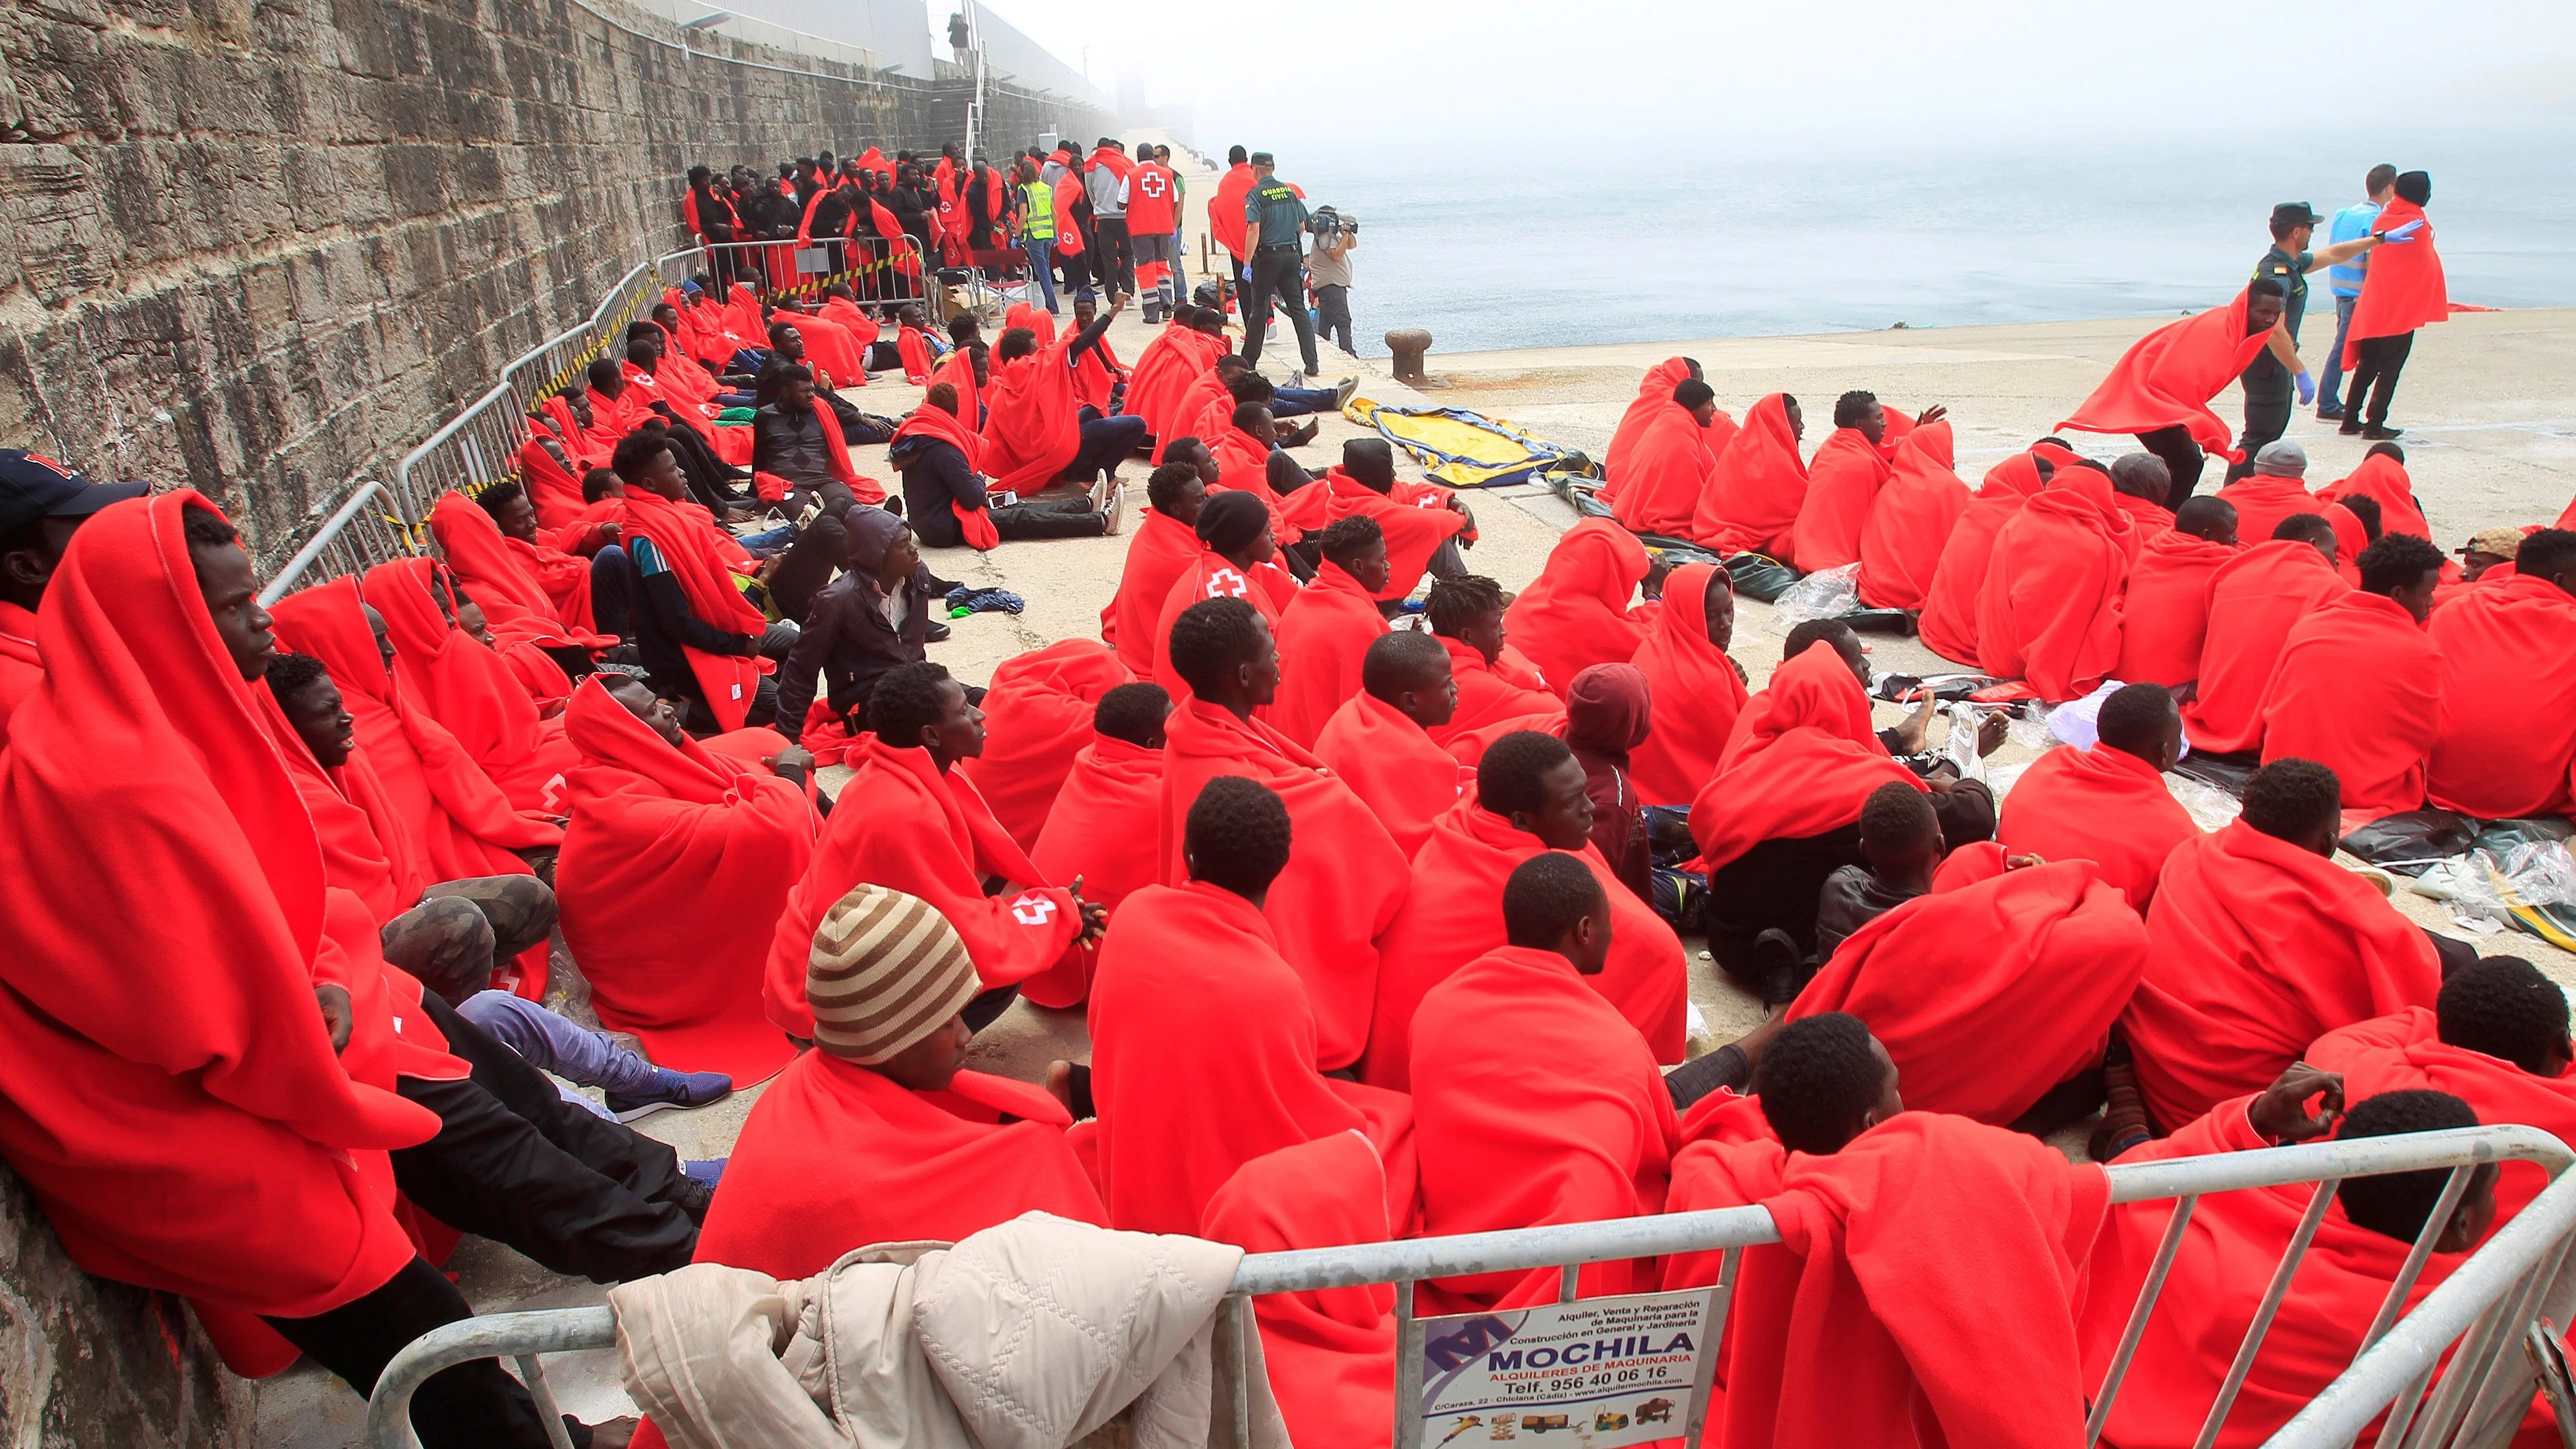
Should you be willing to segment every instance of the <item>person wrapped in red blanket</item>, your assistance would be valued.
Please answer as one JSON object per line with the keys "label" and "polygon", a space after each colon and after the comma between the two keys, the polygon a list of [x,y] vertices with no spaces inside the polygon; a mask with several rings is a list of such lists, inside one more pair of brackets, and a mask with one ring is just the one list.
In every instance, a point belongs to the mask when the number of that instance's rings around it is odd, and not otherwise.
{"label": "person wrapped in red blanket", "polygon": [[[1173,703],[1158,685],[1138,681],[1105,692],[1093,713],[1093,739],[1079,751],[1029,856],[1045,877],[1073,882],[1114,921],[1121,904],[1136,891],[1161,879],[1157,837],[1163,769],[1164,726]],[[1064,958],[1021,983],[1022,995],[1039,1006],[1066,1010],[1084,1002],[1097,961],[1096,952],[1084,951],[1078,959]]]}
{"label": "person wrapped in red blanket", "polygon": [[1804,419],[1795,398],[1778,392],[1761,398],[1749,409],[1739,430],[1716,456],[1707,486],[1694,509],[1689,537],[1722,557],[1749,550],[1785,560],[1792,551],[1794,527],[1807,490],[1807,469],[1799,451]]}
{"label": "person wrapped in red blanket", "polygon": [[1265,903],[1290,866],[1299,824],[1291,807],[1258,781],[1225,775],[1208,781],[1187,809],[1181,847],[1187,875],[1175,884],[1142,887],[1123,906],[1117,932],[1104,947],[1089,1003],[1097,1174],[1113,1227],[1146,1232],[1194,1232],[1205,1219],[1210,1200],[1244,1164],[1273,1152],[1348,1131],[1365,1135],[1383,1165],[1388,1221],[1396,1236],[1411,1232],[1418,1181],[1413,1158],[1411,1104],[1405,1096],[1321,1075],[1317,1009],[1305,975],[1284,958]]}
{"label": "person wrapped in red blanket", "polygon": [[1938,405],[1927,408],[1920,419],[1908,420],[1886,408],[1871,392],[1851,391],[1837,399],[1834,430],[1808,464],[1808,485],[1792,531],[1792,558],[1800,572],[1815,572],[1859,562],[1861,535],[1879,492],[1892,476],[1892,457],[1901,435],[1891,437],[1891,423],[1913,426],[1937,424],[1947,410]]}
{"label": "person wrapped in red blanket", "polygon": [[1180,615],[1195,604],[1213,598],[1239,598],[1251,605],[1275,631],[1282,610],[1293,600],[1299,588],[1294,577],[1276,563],[1277,545],[1268,508],[1254,494],[1229,490],[1204,499],[1193,528],[1204,549],[1188,567],[1176,574],[1160,605],[1155,628],[1155,680],[1177,697],[1188,687],[1168,658],[1168,640]]}
{"label": "person wrapped in red blanket", "polygon": [[2129,683],[2155,683],[2175,690],[2197,679],[2208,627],[2212,589],[2218,570],[2239,555],[2234,507],[2214,497],[2187,499],[2176,513],[2173,527],[2143,538],[2122,595],[2122,639],[2120,660],[2113,676]]}
{"label": "person wrapped in red blanket", "polygon": [[1697,377],[1686,377],[1651,398],[1651,408],[1643,398],[1629,410],[1633,422],[1622,422],[1623,437],[1614,437],[1601,500],[1610,504],[1615,518],[1635,533],[1686,538],[1701,497],[1709,490],[1717,459],[1737,435],[1737,424],[1715,402],[1713,389]]}
{"label": "person wrapped in red blanket", "polygon": [[1156,442],[1155,462],[1164,462],[1170,442],[1188,433],[1187,419],[1196,415],[1179,411],[1180,401],[1190,383],[1212,371],[1218,354],[1225,350],[1224,339],[1198,326],[1199,309],[1185,304],[1175,308],[1172,318],[1141,352],[1130,374],[1122,413],[1144,419]]}
{"label": "person wrapped in red blanket", "polygon": [[1163,881],[1176,885],[1190,878],[1185,849],[1191,806],[1218,776],[1242,776],[1262,783],[1282,798],[1303,844],[1263,893],[1263,907],[1282,955],[1305,982],[1315,1028],[1318,1068],[1332,1071],[1357,1061],[1366,1043],[1383,939],[1411,886],[1406,859],[1370,808],[1318,759],[1253,717],[1275,694],[1279,663],[1268,624],[1246,599],[1214,597],[1183,610],[1172,630],[1169,665],[1191,692],[1169,719],[1159,836]]}
{"label": "person wrapped in red blanket", "polygon": [[1457,700],[1447,651],[1429,635],[1409,630],[1377,637],[1364,651],[1360,689],[1327,720],[1312,749],[1319,760],[1345,781],[1379,819],[1401,852],[1410,858],[1433,831],[1434,821],[1454,807],[1472,773],[1431,741],[1428,731],[1446,722]]}
{"label": "person wrapped in red blanket", "polygon": [[1664,584],[1662,609],[1632,662],[1647,677],[1652,718],[1646,737],[1630,751],[1633,778],[1641,803],[1651,806],[1689,805],[1714,773],[1747,696],[1742,670],[1727,655],[1736,615],[1732,578],[1719,566],[1692,563],[1674,571]]}
{"label": "person wrapped in red blanket", "polygon": [[[1315,484],[1294,491],[1280,506],[1281,517],[1292,526],[1316,535],[1345,517],[1364,516],[1380,525],[1389,562],[1388,576],[1373,588],[1379,602],[1408,598],[1451,540],[1472,544],[1475,538],[1472,516],[1453,491],[1438,484],[1398,479],[1390,445],[1384,438],[1358,438],[1345,442],[1341,463]],[[1441,563],[1445,574],[1463,571],[1459,563]]]}
{"label": "person wrapped in red blanket", "polygon": [[1155,675],[1160,645],[1158,630],[1162,607],[1176,580],[1195,563],[1204,550],[1195,529],[1198,515],[1216,471],[1212,458],[1200,447],[1192,455],[1159,465],[1147,479],[1149,507],[1130,541],[1113,599],[1102,611],[1103,638],[1117,649],[1119,659],[1139,678]]}
{"label": "person wrapped in red blanket", "polygon": [[[1485,945],[1428,989],[1410,1023],[1409,1057],[1426,1233],[1442,1235],[1626,1218],[1662,1212],[1672,1157],[1682,1139],[1673,1099],[1657,1066],[1658,1055],[1596,986],[1619,943],[1618,903],[1628,895],[1579,855],[1542,850],[1509,870],[1498,900],[1502,941]],[[1507,1309],[1556,1301],[1559,1273],[1551,1268],[1439,1280],[1422,1286],[1438,1312]],[[1585,1296],[1651,1290],[1653,1263],[1614,1259],[1582,1267],[1578,1285]]]}
{"label": "person wrapped in red blanket", "polygon": [[1543,685],[1560,699],[1573,675],[1595,663],[1629,662],[1652,620],[1652,605],[1630,606],[1639,586],[1655,572],[1644,546],[1627,530],[1608,520],[1586,519],[1574,524],[1553,546],[1538,578],[1512,600],[1505,618],[1521,652],[1540,673]]}
{"label": "person wrapped in red blanket", "polygon": [[2201,653],[2196,694],[2183,711],[2187,737],[2195,750],[2221,753],[2257,749],[2262,739],[2262,701],[2290,629],[2317,608],[2349,591],[2350,585],[2335,572],[2336,546],[2331,526],[2320,516],[2300,513],[2282,521],[2279,536],[2248,548],[2219,568],[2211,581],[2208,610],[2209,627]]}
{"label": "person wrapped in red blanket", "polygon": [[2232,430],[2207,405],[2265,349],[2286,302],[2280,284],[2267,280],[2250,285],[2226,305],[2159,327],[2129,347],[2087,398],[2059,427],[2083,432],[2136,435],[2142,447],[2167,462],[2170,478],[2167,506],[2177,508],[2196,488],[2207,453],[2242,462],[2242,452],[2231,447]]}
{"label": "person wrapped in red blanket", "polygon": [[[591,571],[589,562],[531,542],[536,525],[534,512],[516,483],[495,484],[482,501],[454,492],[443,495],[431,509],[430,528],[457,579],[482,608],[496,636],[553,649],[586,650],[614,645],[616,637],[595,633],[590,626]],[[513,512],[529,538],[514,538],[501,529],[494,512]]]}
{"label": "person wrapped in red blanket", "polygon": [[2380,438],[2391,436],[2385,425],[2397,380],[2411,347],[2415,328],[2448,320],[2450,309],[2445,273],[2424,208],[2431,198],[2431,180],[2423,170],[2400,173],[2393,183],[2394,194],[2372,224],[2375,236],[2405,244],[2379,247],[2373,251],[2346,330],[2342,363],[2351,372],[2340,432]]}
{"label": "person wrapped in red blanket", "polygon": [[2487,820],[2576,811],[2576,532],[2563,526],[2534,532],[2520,542],[2511,578],[2476,586],[2436,610],[2428,628],[2442,663],[2440,718],[2430,764],[2429,788],[2433,803]]}
{"label": "person wrapped in red blanket", "polygon": [[1363,659],[1389,628],[1373,599],[1388,579],[1387,537],[1367,514],[1352,514],[1323,529],[1321,562],[1315,575],[1278,616],[1276,634],[1281,660],[1281,682],[1266,720],[1293,742],[1312,749],[1329,720],[1361,691]]}
{"label": "person wrapped in red blanket", "polygon": [[393,672],[416,707],[425,710],[454,736],[517,809],[552,812],[560,776],[579,756],[564,738],[561,718],[545,719],[502,657],[459,628],[446,568],[427,558],[405,558],[377,565],[365,576],[365,600],[383,616],[394,648]]}
{"label": "person wrapped in red blanket", "polygon": [[1955,472],[1952,431],[1945,419],[1918,426],[1896,447],[1889,476],[1870,504],[1859,534],[1857,589],[1862,602],[1873,608],[1922,609],[1952,530],[1972,499],[1969,490]]}
{"label": "person wrapped in red blanket", "polygon": [[1517,867],[1551,850],[1579,860],[1609,891],[1602,967],[1586,974],[1587,984],[1641,1038],[1651,1061],[1679,1063],[1685,1045],[1687,981],[1678,937],[1652,908],[1618,883],[1590,839],[1592,808],[1584,771],[1562,739],[1524,730],[1500,738],[1479,766],[1473,798],[1462,799],[1436,822],[1431,837],[1415,855],[1416,875],[1427,884],[1407,902],[1386,939],[1362,1080],[1399,1089],[1419,1086],[1412,1043],[1418,1006],[1439,983],[1507,938],[1497,904]]}
{"label": "person wrapped in red blanket", "polygon": [[2433,1004],[2441,969],[2433,941],[2366,881],[2332,862],[2340,832],[2339,796],[2331,770],[2293,758],[2263,766],[2246,786],[2242,817],[2216,833],[2186,841],[2169,856],[2147,915],[2151,952],[2146,974],[2123,1020],[2144,1102],[2152,1120],[2171,1130],[2229,1098],[2260,1087],[2327,1031],[2408,1007]]}
{"label": "person wrapped in red blanket", "polygon": [[2109,477],[2104,471],[2078,466],[2059,470],[2048,487],[2028,500],[1997,534],[1978,604],[1978,659],[1983,671],[2000,679],[2023,679],[2043,701],[2057,702],[2081,698],[2096,689],[2117,663],[2121,648],[2120,597],[2135,546],[2135,526],[2115,502]]}
{"label": "person wrapped in red blanket", "polygon": [[[2337,503],[2356,498],[2368,498],[2380,506],[2382,532],[2404,533],[2431,540],[2433,532],[2414,493],[2401,448],[2395,442],[2375,442],[2352,473],[2315,493],[2320,503]],[[2455,565],[2446,572],[2446,583],[2456,581],[2458,572]]]}
{"label": "person wrapped in red blanket", "polygon": [[2049,750],[2023,772],[1999,811],[1997,838],[2005,851],[2050,862],[2084,860],[2142,916],[2151,902],[2165,862],[2177,846],[2201,833],[2189,814],[2169,793],[2162,775],[2181,758],[2181,717],[2169,691],[2156,684],[2131,684],[2111,693],[2097,715],[2098,739],[2090,749],[2065,744]]}
{"label": "person wrapped in red blanket", "polygon": [[[1692,358],[1673,357],[1645,371],[1636,396],[1625,410],[1602,457],[1604,482],[1595,496],[1634,528],[1660,532],[1629,521],[1628,511],[1640,508],[1640,488],[1631,484],[1638,445],[1655,419],[1671,417],[1670,407],[1679,401],[1675,391],[1685,382],[1705,382],[1700,364]],[[1692,420],[1704,426],[1721,429],[1718,436],[1691,439],[1699,443],[1711,462],[1735,430],[1734,420],[1713,406],[1713,391],[1705,399],[1714,417]],[[1679,500],[1680,524],[1686,530],[1688,510],[1696,504],[1696,487],[1688,497]],[[1673,515],[1671,507],[1659,505],[1647,511],[1668,519]],[[1693,412],[1694,404],[1682,404],[1684,413]]]}
{"label": "person wrapped in red blanket", "polygon": [[996,666],[981,705],[987,721],[982,752],[958,761],[957,770],[972,784],[1003,828],[1024,850],[1033,848],[1060,787],[1073,767],[1073,755],[1090,736],[1094,705],[1111,689],[1131,682],[1131,674],[1106,645],[1075,637],[1013,657]]}
{"label": "person wrapped in red blanket", "polygon": [[[671,451],[631,439],[620,446],[618,471],[627,482],[627,548],[642,585],[637,628],[658,694],[702,706],[718,732],[730,732],[775,709],[774,662],[761,651],[770,645],[769,621],[736,584],[750,562],[748,552],[700,508],[684,501],[682,482]],[[669,613],[655,598],[666,575],[676,589],[677,603]],[[664,647],[679,655],[680,669],[655,660]],[[815,414],[829,425],[829,409],[817,408]]]}
{"label": "person wrapped in red blanket", "polygon": [[1513,728],[1543,728],[1565,708],[1531,663],[1508,639],[1506,598],[1496,580],[1475,574],[1436,582],[1425,601],[1423,616],[1450,656],[1458,697],[1456,709],[1447,724],[1430,731],[1432,740],[1472,766],[1490,740]]}
{"label": "person wrapped in red blanket", "polygon": [[2039,493],[2058,465],[2035,446],[2031,451],[2011,456],[1989,469],[1974,496],[1956,516],[1928,579],[1917,623],[1924,644],[1946,660],[1973,665],[1978,659],[1978,614],[1997,536],[2028,498]]}
{"label": "person wrapped in red blanket", "polygon": [[2443,668],[2438,648],[2424,630],[2445,558],[2434,544],[2411,535],[2385,534],[2359,555],[2361,584],[2326,603],[2290,628],[2261,705],[2263,761],[2293,757],[2316,761],[2335,771],[2347,820],[2354,826],[2425,804],[2429,760],[2439,730]]}
{"label": "person wrapped in red blanket", "polygon": [[[762,995],[770,1020],[795,1037],[811,1038],[813,1017],[804,995],[804,963],[818,922],[859,881],[889,886],[928,901],[964,937],[987,991],[1014,985],[1053,964],[1070,949],[1099,933],[1103,913],[1076,893],[1049,885],[954,766],[983,748],[983,717],[943,666],[925,662],[900,666],[879,678],[869,696],[870,739],[852,751],[858,767],[842,793],[863,806],[833,813],[807,869],[790,892],[771,944]],[[987,894],[982,883],[989,875],[1007,883],[999,893]]]}
{"label": "person wrapped in red blanket", "polygon": [[[584,761],[566,775],[569,821],[555,876],[564,938],[583,968],[603,1027],[635,1033],[655,1064],[683,1071],[718,1071],[744,1086],[773,1076],[794,1054],[793,1044],[762,1012],[762,981],[776,915],[811,858],[819,824],[802,788],[811,759],[769,731],[770,765],[715,751],[685,735],[672,708],[632,676],[597,675],[578,688],[566,715],[567,732]],[[683,896],[701,901],[706,909],[672,909]]]}
{"label": "person wrapped in red blanket", "polygon": [[1033,1210],[1106,1226],[1107,1212],[1064,1135],[1071,1116],[1057,1099],[1026,1083],[962,1069],[971,1032],[960,1014],[982,990],[964,939],[929,903],[890,887],[857,883],[823,915],[810,944],[804,997],[815,1004],[814,1049],[799,1056],[752,1107],[726,1167],[728,1187],[710,1209],[694,1258],[793,1279],[820,1272],[858,1243],[960,1239]]}

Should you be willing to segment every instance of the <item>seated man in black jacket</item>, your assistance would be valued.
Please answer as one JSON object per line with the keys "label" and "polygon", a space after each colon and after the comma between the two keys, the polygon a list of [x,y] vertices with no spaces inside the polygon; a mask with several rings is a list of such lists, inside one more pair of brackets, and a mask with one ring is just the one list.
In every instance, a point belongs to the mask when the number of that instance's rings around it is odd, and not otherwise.
{"label": "seated man in black jacket", "polygon": [[[685,703],[684,723],[694,732],[712,732],[716,723],[684,650],[691,648],[713,655],[784,657],[798,633],[792,621],[772,623],[761,633],[737,633],[711,623],[693,608],[670,559],[631,522],[623,543],[632,572],[630,621],[638,657],[657,696]],[[620,441],[611,462],[629,497],[641,491],[675,504],[687,498],[679,466],[664,434],[642,428]],[[758,695],[745,720],[746,726],[771,723],[778,690],[771,675],[759,678]],[[683,516],[682,525],[714,531],[715,526],[698,517]]]}
{"label": "seated man in black jacket", "polygon": [[935,410],[950,420],[934,428],[908,422],[888,451],[888,459],[902,474],[904,509],[922,543],[935,547],[959,547],[966,543],[956,510],[985,509],[999,537],[1007,541],[1115,535],[1123,520],[1124,492],[1115,484],[1107,484],[1090,495],[992,505],[984,476],[969,463],[967,453],[946,432],[963,438],[970,431],[956,416],[958,401],[952,385],[932,384],[915,419],[923,425],[940,421],[927,415]]}
{"label": "seated man in black jacket", "polygon": [[830,711],[846,719],[854,733],[865,729],[864,704],[877,679],[900,665],[921,661],[940,612],[941,588],[923,563],[913,531],[900,518],[881,509],[862,506],[849,508],[840,520],[848,535],[848,570],[814,596],[802,630],[779,673],[778,718],[791,737],[799,733],[821,678]]}
{"label": "seated man in black jacket", "polygon": [[[802,518],[817,497],[837,510],[857,501],[848,484],[843,480],[819,411],[823,397],[807,368],[791,363],[781,370],[764,373],[764,388],[775,378],[775,398],[758,408],[753,420],[753,471],[781,477],[791,488],[782,509],[789,519]],[[875,436],[850,437],[848,419],[839,412],[836,398],[834,420],[841,426],[844,457],[848,445],[876,440]],[[772,329],[793,336],[793,329],[782,324]]]}

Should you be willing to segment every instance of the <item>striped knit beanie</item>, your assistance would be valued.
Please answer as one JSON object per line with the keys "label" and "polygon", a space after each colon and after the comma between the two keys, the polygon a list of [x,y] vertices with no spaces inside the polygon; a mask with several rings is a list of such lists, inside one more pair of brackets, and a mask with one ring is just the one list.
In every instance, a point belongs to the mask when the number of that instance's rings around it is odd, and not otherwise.
{"label": "striped knit beanie", "polygon": [[815,1022],[814,1040],[819,1049],[861,1064],[882,1064],[943,1026],[982,989],[963,939],[934,907],[919,898],[882,886],[861,882],[829,909],[816,931],[809,958],[808,999]]}

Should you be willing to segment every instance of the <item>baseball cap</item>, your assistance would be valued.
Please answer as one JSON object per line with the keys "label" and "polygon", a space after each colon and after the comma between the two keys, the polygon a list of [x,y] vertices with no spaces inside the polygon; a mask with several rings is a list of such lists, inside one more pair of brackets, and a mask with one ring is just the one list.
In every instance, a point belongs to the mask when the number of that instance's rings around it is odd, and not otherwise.
{"label": "baseball cap", "polygon": [[114,503],[147,495],[151,485],[143,482],[96,484],[51,458],[25,450],[0,449],[0,539],[13,535],[28,524],[42,517],[83,518]]}
{"label": "baseball cap", "polygon": [[2496,526],[2480,530],[2473,534],[2468,543],[2455,552],[2464,555],[2475,552],[2507,559],[2515,559],[2524,536],[2521,530],[2508,526]]}
{"label": "baseball cap", "polygon": [[2280,203],[2273,208],[2271,216],[2272,226],[2279,227],[2306,225],[2313,226],[2324,220],[2307,202]]}
{"label": "baseball cap", "polygon": [[1272,153],[1265,151],[1252,152],[1248,159],[1248,164],[1257,165],[1275,165],[1275,158]]}

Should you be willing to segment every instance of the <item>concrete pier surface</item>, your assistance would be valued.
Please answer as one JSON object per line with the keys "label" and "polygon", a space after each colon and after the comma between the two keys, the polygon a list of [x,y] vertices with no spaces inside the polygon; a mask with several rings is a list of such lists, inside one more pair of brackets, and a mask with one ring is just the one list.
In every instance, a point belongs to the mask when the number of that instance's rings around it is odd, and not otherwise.
{"label": "concrete pier surface", "polygon": [[[1809,451],[1828,433],[1832,398],[1848,388],[1870,388],[1895,407],[1947,404],[1959,442],[1959,472],[1973,484],[1988,464],[2054,428],[2130,342],[2167,318],[1543,349],[1429,357],[1434,386],[1420,394],[1392,381],[1386,363],[1325,350],[1322,382],[1356,376],[1360,395],[1382,402],[1456,406],[1510,419],[1548,438],[1599,454],[1648,365],[1677,354],[1696,357],[1731,413],[1769,391],[1791,391],[1806,405]],[[2419,336],[2394,411],[2417,490],[2446,549],[2479,527],[2554,521],[2576,490],[2576,309],[2464,314]],[[1129,532],[1108,539],[1005,544],[991,552],[927,550],[934,574],[1021,595],[1025,611],[966,616],[930,655],[970,683],[983,683],[1001,660],[1067,637],[1097,637],[1100,610],[1114,594],[1148,470],[1140,461],[1123,468],[1131,507]],[[1574,512],[1542,487],[1525,486],[1469,493],[1481,536],[1467,562],[1513,591],[1529,585]],[[363,1405],[309,1364],[262,1386],[261,1445],[321,1446],[356,1443]],[[504,1248],[471,1240],[452,1264],[481,1312],[601,1302],[601,1288],[549,1274]],[[975,1067],[1035,1081],[1051,1059],[1086,1054],[1083,1016],[1018,1004],[975,1041]],[[1694,1055],[1742,1035],[1760,1020],[1758,1003],[1727,981],[1687,939],[1692,997],[1707,1026],[1690,1044]],[[635,1124],[694,1158],[725,1155],[758,1088],[704,1110],[660,1112]],[[611,1353],[561,1358],[548,1371],[566,1410],[591,1418],[627,1411]],[[1732,652],[1759,689],[1778,662],[1784,628],[1768,605],[1742,600]],[[2364,447],[2302,410],[2289,435],[2309,448],[2312,485],[2339,478],[2359,462]],[[2576,986],[2576,960],[2523,933],[2502,932],[2475,939],[2481,952],[2526,955],[2562,984]],[[896,416],[919,404],[920,392],[891,373],[844,396],[869,412]],[[1880,672],[1955,671],[1912,638],[1872,638]],[[1337,460],[1343,440],[1374,434],[1333,415],[1299,460],[1314,468]],[[1376,331],[1403,322],[1396,306],[1369,295],[1366,254],[1359,256],[1355,309]],[[1276,381],[1297,364],[1294,334],[1274,324],[1261,369]],[[2399,886],[2394,901],[2427,927],[2465,936],[2434,903]],[[1112,329],[1113,346],[1131,363],[1152,336],[1134,308]],[[1192,282],[1200,281],[1195,229],[1214,174],[1190,174]],[[2087,453],[2107,459],[2134,446],[2128,439],[2069,435]],[[859,470],[893,485],[882,447],[852,449]],[[1989,760],[1991,767],[2027,763],[2038,749],[2014,741]],[[2325,342],[2311,317],[2310,367],[2321,367]],[[2233,388],[2214,405],[2231,423],[2242,414]],[[2083,1131],[2075,1128],[2059,1144],[2080,1153]],[[1902,711],[1878,705],[1879,724],[1895,724]],[[847,771],[825,771],[825,788],[838,789]],[[2201,486],[2213,491],[2221,468],[2214,462]]]}

